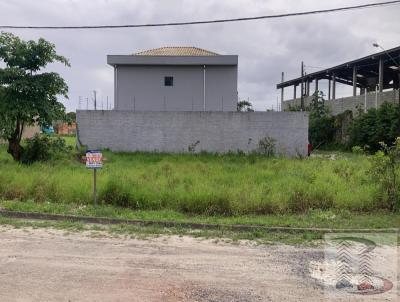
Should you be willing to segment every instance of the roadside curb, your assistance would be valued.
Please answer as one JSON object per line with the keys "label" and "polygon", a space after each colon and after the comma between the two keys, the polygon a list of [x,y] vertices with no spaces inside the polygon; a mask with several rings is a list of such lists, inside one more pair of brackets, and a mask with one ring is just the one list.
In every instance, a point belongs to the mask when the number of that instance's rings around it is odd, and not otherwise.
{"label": "roadside curb", "polygon": [[54,214],[29,212],[25,212],[0,210],[0,216],[11,218],[62,221],[68,221],[101,224],[122,224],[146,226],[150,226],[152,225],[166,227],[178,227],[195,229],[216,230],[249,231],[281,232],[294,233],[303,233],[307,232],[318,233],[347,233],[358,232],[362,233],[381,232],[399,232],[399,229],[395,228],[375,229],[341,229],[319,228],[280,227],[271,227],[259,225],[234,225],[214,224],[183,222],[164,221],[123,219],[119,218],[96,217]]}

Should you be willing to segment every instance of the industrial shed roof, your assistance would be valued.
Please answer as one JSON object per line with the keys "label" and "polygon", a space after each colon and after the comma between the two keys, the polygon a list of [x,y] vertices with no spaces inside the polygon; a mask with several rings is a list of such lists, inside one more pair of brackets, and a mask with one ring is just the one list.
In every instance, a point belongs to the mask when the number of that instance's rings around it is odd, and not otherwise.
{"label": "industrial shed roof", "polygon": [[300,85],[302,81],[308,81],[324,79],[329,79],[333,73],[334,74],[337,82],[349,85],[353,85],[353,67],[355,67],[357,71],[357,81],[356,85],[359,87],[368,87],[368,78],[378,77],[380,59],[383,59],[384,84],[383,89],[392,88],[394,84],[390,82],[394,80],[396,84],[399,80],[399,71],[400,69],[398,65],[400,61],[400,46],[394,48],[377,53],[372,54],[367,56],[340,64],[332,67],[308,74],[303,77],[300,77],[276,84],[278,89],[296,85]]}

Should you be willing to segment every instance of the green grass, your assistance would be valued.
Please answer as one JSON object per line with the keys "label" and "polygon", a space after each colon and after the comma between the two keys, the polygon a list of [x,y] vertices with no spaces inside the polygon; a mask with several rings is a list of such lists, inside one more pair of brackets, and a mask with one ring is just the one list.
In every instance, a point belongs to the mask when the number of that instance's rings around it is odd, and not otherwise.
{"label": "green grass", "polygon": [[15,211],[86,216],[115,218],[128,219],[139,219],[149,221],[164,221],[185,222],[208,223],[226,225],[242,225],[271,226],[309,228],[333,228],[337,229],[356,228],[369,228],[373,229],[388,228],[400,228],[400,213],[389,213],[385,211],[381,211],[373,213],[353,213],[348,211],[316,210],[312,210],[305,214],[282,214],[260,215],[220,216],[191,215],[185,214],[170,210],[134,210],[106,205],[102,205],[95,207],[91,205],[63,204],[49,203],[51,202],[38,203],[31,201],[0,201],[0,208],[6,210]]}
{"label": "green grass", "polygon": [[275,244],[279,243],[295,245],[300,244],[313,245],[317,245],[322,242],[323,234],[319,233],[312,233],[308,232],[304,233],[265,232],[256,231],[250,232],[234,232],[227,229],[209,230],[194,230],[187,228],[175,227],[165,228],[157,225],[144,227],[140,226],[123,224],[109,225],[86,224],[78,222],[64,221],[38,221],[34,220],[5,218],[0,216],[0,225],[11,226],[15,228],[31,228],[35,229],[42,228],[61,230],[67,235],[71,233],[82,232],[90,232],[89,236],[96,237],[102,237],[106,235],[110,235],[114,237],[124,237],[140,239],[147,239],[160,236],[161,235],[168,236],[172,235],[187,236],[204,239],[214,239],[215,243],[221,240],[227,243],[237,243],[241,240],[250,240],[258,244]]}
{"label": "green grass", "polygon": [[[215,215],[221,219],[247,219],[240,216],[248,217],[273,214],[280,215],[305,213],[312,209],[337,212],[373,212],[386,208],[384,197],[380,192],[376,181],[367,172],[370,166],[367,156],[340,153],[332,154],[323,153],[312,158],[304,159],[267,158],[254,155],[247,156],[234,154],[221,155],[205,154],[197,154],[115,153],[104,151],[106,160],[103,169],[98,172],[98,187],[100,203],[116,207],[129,208],[131,213],[135,210],[142,215],[148,211],[159,211],[156,213],[170,213],[174,216],[185,215],[194,219],[196,214],[213,220]],[[93,172],[74,159],[65,159],[55,162],[35,163],[28,166],[15,163],[6,152],[5,146],[0,146],[0,199],[7,200],[33,201],[38,204],[50,203],[66,208],[71,207],[75,209],[92,204],[92,186]],[[68,144],[74,145],[74,138],[68,137]]]}
{"label": "green grass", "polygon": [[65,141],[67,145],[72,147],[76,147],[76,137],[74,136],[61,136]]}

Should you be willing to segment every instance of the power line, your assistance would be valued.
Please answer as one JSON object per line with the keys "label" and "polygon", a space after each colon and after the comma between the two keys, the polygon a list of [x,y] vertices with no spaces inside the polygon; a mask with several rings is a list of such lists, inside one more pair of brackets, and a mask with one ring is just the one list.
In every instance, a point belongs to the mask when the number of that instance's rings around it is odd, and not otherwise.
{"label": "power line", "polygon": [[400,4],[400,0],[395,1],[389,1],[374,3],[352,6],[342,7],[330,9],[317,10],[302,12],[298,12],[282,14],[248,17],[225,19],[208,20],[198,21],[179,22],[163,23],[137,24],[113,25],[99,25],[67,26],[31,26],[9,25],[0,25],[0,28],[5,29],[104,29],[127,28],[156,27],[177,26],[206,24],[221,23],[245,21],[265,19],[273,19],[318,14],[339,12],[352,10],[386,6]]}

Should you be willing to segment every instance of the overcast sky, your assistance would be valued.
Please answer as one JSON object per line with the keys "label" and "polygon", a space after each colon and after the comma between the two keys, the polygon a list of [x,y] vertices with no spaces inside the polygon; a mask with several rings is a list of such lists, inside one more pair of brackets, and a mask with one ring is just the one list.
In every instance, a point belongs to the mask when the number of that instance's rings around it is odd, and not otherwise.
{"label": "overcast sky", "polygon": [[[400,45],[400,5],[337,13],[269,20],[248,21],[246,22],[162,28],[75,30],[54,31],[48,30],[13,30],[12,32],[26,39],[36,39],[42,37],[56,44],[58,52],[71,60],[71,68],[55,65],[48,68],[60,73],[67,81],[70,91],[70,99],[63,102],[69,111],[77,109],[79,95],[91,102],[93,90],[97,90],[100,102],[104,102],[104,108],[107,95],[111,103],[113,98],[113,69],[106,64],[106,54],[128,54],[143,50],[165,46],[195,46],[224,54],[239,54],[239,74],[238,89],[240,98],[250,100],[258,111],[276,106],[276,99],[280,93],[274,86],[280,81],[281,71],[285,72],[286,79],[299,76],[300,72],[300,61],[304,61],[306,66],[328,67],[378,51],[372,45],[376,40],[387,49]],[[0,25],[69,25],[124,24],[151,23],[241,17],[330,8],[376,2],[380,0],[334,0],[328,1],[306,0],[165,0],[43,0],[38,1],[26,0],[0,0]],[[352,88],[340,87],[339,96],[349,94]],[[293,95],[293,90],[289,89],[286,93],[287,99]],[[307,67],[306,72],[314,72],[317,68]],[[81,107],[86,109],[86,101],[83,101]]]}

